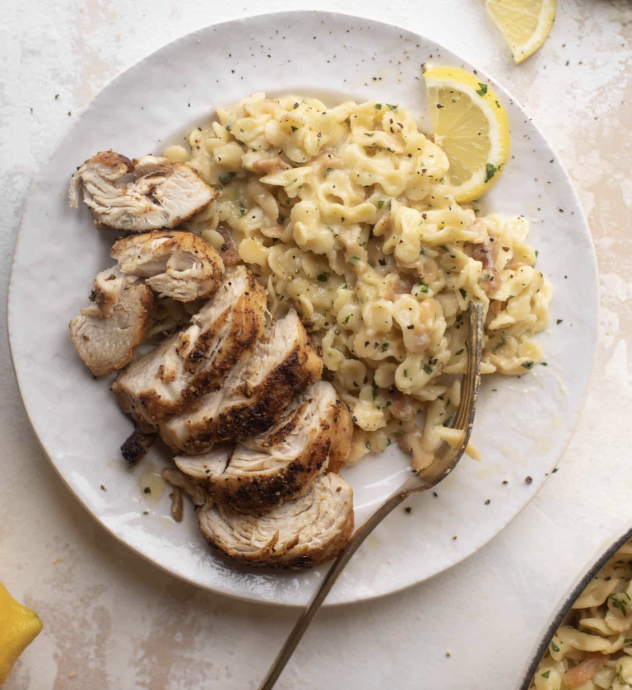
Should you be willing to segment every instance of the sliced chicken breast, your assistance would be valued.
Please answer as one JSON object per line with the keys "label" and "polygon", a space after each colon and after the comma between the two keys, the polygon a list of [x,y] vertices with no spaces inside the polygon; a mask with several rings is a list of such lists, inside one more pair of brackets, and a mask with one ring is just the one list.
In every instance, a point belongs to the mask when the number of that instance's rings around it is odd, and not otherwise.
{"label": "sliced chicken breast", "polygon": [[161,424],[160,433],[163,439],[175,451],[192,455],[206,452],[214,443],[226,440],[240,440],[261,434],[276,423],[295,395],[320,378],[322,371],[322,362],[311,342],[296,312],[292,309],[283,319],[275,320],[266,330],[250,356],[233,368],[220,389],[203,397],[197,409],[180,414]]}
{"label": "sliced chicken breast", "polygon": [[245,511],[233,508],[210,499],[197,513],[202,534],[216,548],[228,555],[251,565],[290,568],[308,568],[334,558],[344,547],[352,533],[354,524],[352,491],[348,484],[337,474],[330,473],[316,478],[305,495],[284,503],[267,512]]}
{"label": "sliced chicken breast", "polygon": [[327,468],[331,457],[347,459],[351,439],[351,418],[348,409],[329,382],[320,381],[308,387],[303,393],[296,397],[279,422],[265,433],[234,446],[221,444],[203,455],[175,457],[175,462],[180,470],[206,487],[210,495],[220,501],[242,509],[262,509],[271,507],[305,492],[313,478]]}
{"label": "sliced chicken breast", "polygon": [[94,281],[93,289],[89,296],[89,300],[94,303],[92,306],[82,309],[81,314],[88,316],[95,316],[99,318],[108,318],[111,316],[113,309],[119,298],[121,290],[124,286],[128,285],[129,281],[122,275],[118,266],[104,270],[97,275]]}
{"label": "sliced chicken breast", "polygon": [[118,261],[122,273],[134,275],[144,278],[147,285],[161,297],[169,297],[182,302],[189,302],[197,299],[210,297],[218,289],[224,274],[224,265],[221,258],[208,242],[190,232],[166,231],[154,231],[120,239],[112,246],[111,257]]}
{"label": "sliced chicken breast", "polygon": [[171,336],[149,353],[136,360],[118,376],[112,387],[122,409],[148,429],[191,406],[201,396],[219,387],[223,378],[254,348],[263,331],[265,322],[266,292],[250,271],[242,265],[226,274],[218,291],[191,320],[190,327]]}
{"label": "sliced chicken breast", "polygon": [[100,273],[95,280],[90,299],[94,301],[94,305],[81,310],[81,315],[71,320],[70,325],[71,338],[79,355],[95,376],[102,376],[119,370],[130,362],[135,351],[144,340],[151,325],[156,308],[154,293],[136,277],[121,275],[116,266]]}
{"label": "sliced chicken breast", "polygon": [[99,153],[84,163],[72,177],[69,188],[69,199],[71,207],[76,208],[79,202],[79,193],[82,188],[84,201],[92,212],[96,223],[109,227],[130,232],[145,232],[162,228],[172,228],[196,214],[205,207],[217,196],[217,192],[204,182],[195,170],[186,165],[173,162],[166,158],[149,155],[133,161],[112,151]]}

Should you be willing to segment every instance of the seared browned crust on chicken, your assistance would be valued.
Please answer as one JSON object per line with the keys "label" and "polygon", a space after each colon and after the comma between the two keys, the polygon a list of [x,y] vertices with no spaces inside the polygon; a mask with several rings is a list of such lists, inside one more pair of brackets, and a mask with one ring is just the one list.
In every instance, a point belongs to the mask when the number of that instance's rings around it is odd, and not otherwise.
{"label": "seared browned crust on chicken", "polygon": [[70,321],[70,332],[73,343],[79,355],[95,376],[102,376],[119,370],[130,362],[136,349],[144,340],[152,322],[156,307],[154,293],[135,277],[121,276],[116,267],[102,272],[95,280],[95,292],[111,276],[109,292],[108,299],[96,303],[92,306],[82,310],[82,314]]}
{"label": "seared browned crust on chicken", "polygon": [[338,474],[329,473],[317,477],[304,495],[275,507],[267,512],[240,510],[210,499],[197,513],[202,533],[211,545],[228,555],[251,565],[286,568],[309,568],[334,558],[345,546],[353,530],[354,525],[352,489]]}
{"label": "seared browned crust on chicken", "polygon": [[224,265],[221,258],[208,242],[190,232],[168,231],[153,231],[120,239],[112,246],[111,257],[118,261],[122,273],[134,275],[144,278],[147,285],[161,297],[169,297],[182,302],[189,302],[197,299],[210,297],[218,289],[224,274]]}
{"label": "seared browned crust on chicken", "polygon": [[160,432],[163,439],[175,451],[193,455],[203,453],[215,443],[225,440],[239,440],[258,435],[276,423],[295,395],[320,378],[322,371],[322,362],[310,340],[295,311],[291,310],[283,319],[279,319],[269,326],[249,357],[238,364],[224,381],[221,389],[202,397],[198,409],[175,416],[161,425]]}
{"label": "seared browned crust on chicken", "polygon": [[332,457],[340,458],[342,449],[333,450],[333,444],[341,437],[340,425],[345,425],[344,411],[349,414],[332,385],[327,382],[321,381],[311,385],[293,401],[277,424],[265,433],[236,445],[221,444],[202,455],[175,457],[175,463],[181,471],[200,482],[215,499],[243,509],[262,509],[271,507],[305,492],[316,475],[327,468]]}
{"label": "seared browned crust on chicken", "polygon": [[[69,199],[71,207],[77,208],[79,201],[79,193],[82,188],[84,201],[93,213],[96,227],[103,226],[131,232],[145,232],[162,228],[172,228],[196,214],[216,198],[217,194],[190,166],[173,162],[166,158],[149,155],[133,161],[112,151],[99,153],[84,163],[72,177],[69,188]],[[128,181],[123,178],[132,173],[134,178]]]}
{"label": "seared browned crust on chicken", "polygon": [[218,291],[191,320],[189,327],[167,339],[152,351],[135,361],[118,376],[112,387],[122,409],[144,425],[152,427],[193,405],[203,395],[219,387],[223,379],[255,346],[264,329],[266,302],[265,290],[247,268],[239,266],[226,275]]}
{"label": "seared browned crust on chicken", "polygon": [[339,473],[346,463],[350,453],[353,430],[353,422],[351,414],[346,404],[338,397],[336,409],[337,415],[334,417],[333,432],[327,468],[327,472]]}
{"label": "seared browned crust on chicken", "polygon": [[121,453],[124,459],[132,466],[137,464],[145,455],[148,452],[156,437],[156,433],[146,433],[137,425],[134,431],[126,440],[121,447]]}

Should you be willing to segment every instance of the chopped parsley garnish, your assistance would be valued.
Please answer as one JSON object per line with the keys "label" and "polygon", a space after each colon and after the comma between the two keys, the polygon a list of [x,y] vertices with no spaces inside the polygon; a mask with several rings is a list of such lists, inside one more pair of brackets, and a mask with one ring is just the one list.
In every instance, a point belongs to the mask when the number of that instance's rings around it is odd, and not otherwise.
{"label": "chopped parsley garnish", "polygon": [[375,108],[379,110],[383,109],[382,108],[382,104],[381,103],[377,103],[376,105],[375,103]]}
{"label": "chopped parsley garnish", "polygon": [[350,320],[351,314],[349,314],[344,320],[344,322],[343,322],[345,325],[348,324],[349,320]]}
{"label": "chopped parsley garnish", "polygon": [[450,251],[448,247],[445,245],[440,245],[440,248],[447,252],[449,252]]}
{"label": "chopped parsley garnish", "polygon": [[465,299],[467,298],[467,293],[465,289],[463,288],[459,288],[459,291],[464,300]]}
{"label": "chopped parsley garnish", "polygon": [[360,258],[356,256],[354,256],[350,258],[349,257],[348,262],[353,266],[355,266],[360,260]]}
{"label": "chopped parsley garnish", "polygon": [[389,109],[393,112],[397,112],[397,105],[386,104]]}
{"label": "chopped parsley garnish", "polygon": [[317,276],[317,280],[320,282],[327,282],[328,278],[326,273],[322,273]]}
{"label": "chopped parsley garnish", "polygon": [[219,176],[219,182],[220,182],[222,186],[227,186],[232,180],[236,175],[236,173],[234,172],[226,172],[228,173],[224,173]]}
{"label": "chopped parsley garnish", "polygon": [[542,674],[541,674],[543,678],[547,678],[548,679],[550,675],[550,670]]}
{"label": "chopped parsley garnish", "polygon": [[480,83],[479,84],[480,89],[476,90],[476,93],[481,96],[484,96],[488,91],[488,85],[483,83],[478,82]]}
{"label": "chopped parsley garnish", "polygon": [[406,370],[404,370],[404,376],[407,377],[408,375],[408,371]]}
{"label": "chopped parsley garnish", "polygon": [[538,257],[539,253],[539,251],[537,250],[535,250],[535,254],[536,258]]}
{"label": "chopped parsley garnish", "polygon": [[[622,599],[617,597],[617,595],[613,595],[609,597],[613,607],[619,609],[624,617],[627,617],[628,614],[625,601]],[[626,596],[630,601],[630,596],[624,593],[620,597]]]}
{"label": "chopped parsley garnish", "polygon": [[248,211],[244,208],[242,208],[241,207],[239,216],[240,218],[245,216],[247,212]]}
{"label": "chopped parsley garnish", "polygon": [[390,345],[390,343],[386,342],[388,343],[383,343],[381,349],[382,352],[386,352],[388,349]]}
{"label": "chopped parsley garnish", "polygon": [[432,374],[432,370],[433,371],[431,367],[428,363],[424,363],[423,368],[424,372],[429,375]]}
{"label": "chopped parsley garnish", "polygon": [[558,652],[560,651],[560,648],[556,645],[554,641],[551,641],[550,646],[553,651]]}
{"label": "chopped parsley garnish", "polygon": [[231,125],[229,124],[228,123],[225,127],[226,131],[230,132],[231,130]]}
{"label": "chopped parsley garnish", "polygon": [[454,356],[458,356],[464,352],[464,348],[462,348],[454,354],[456,355]]}
{"label": "chopped parsley garnish", "polygon": [[365,136],[369,137],[373,137],[374,135],[374,131],[373,133],[369,133],[365,132]]}
{"label": "chopped parsley garnish", "polygon": [[429,291],[429,289],[427,285],[422,282],[420,282],[419,288],[419,292],[426,293],[430,292]]}
{"label": "chopped parsley garnish", "polygon": [[501,341],[497,345],[492,348],[493,353],[505,345],[506,341],[506,335],[504,331],[503,331],[501,335]]}
{"label": "chopped parsley garnish", "polygon": [[379,392],[379,391],[374,381],[372,385],[373,387],[372,393],[373,401],[375,401]]}
{"label": "chopped parsley garnish", "polygon": [[543,366],[548,366],[548,363],[546,362],[540,362],[540,365]]}
{"label": "chopped parsley garnish", "polygon": [[501,106],[498,100],[495,101],[495,102],[498,108],[499,108],[500,110]]}
{"label": "chopped parsley garnish", "polygon": [[530,361],[523,363],[521,366],[526,369],[530,369],[534,366],[534,362],[533,361]]}
{"label": "chopped parsley garnish", "polygon": [[485,183],[489,182],[494,176],[498,170],[498,168],[492,164],[487,162],[486,167],[486,176]]}
{"label": "chopped parsley garnish", "polygon": [[292,126],[291,127],[292,131],[294,132],[298,130],[298,127]]}
{"label": "chopped parsley garnish", "polygon": [[378,203],[378,209],[381,209],[383,206],[384,205],[384,201],[383,200],[379,200]]}

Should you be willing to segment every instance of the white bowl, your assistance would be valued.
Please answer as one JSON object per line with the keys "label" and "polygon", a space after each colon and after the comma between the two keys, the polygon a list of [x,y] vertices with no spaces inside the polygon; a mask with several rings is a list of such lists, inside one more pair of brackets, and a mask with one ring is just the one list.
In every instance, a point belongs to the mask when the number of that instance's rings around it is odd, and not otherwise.
{"label": "white bowl", "polygon": [[570,584],[552,613],[539,638],[534,650],[522,675],[518,690],[527,690],[542,658],[558,628],[563,624],[573,605],[586,587],[596,574],[626,541],[632,539],[632,522],[628,521],[602,544],[591,556],[586,565]]}

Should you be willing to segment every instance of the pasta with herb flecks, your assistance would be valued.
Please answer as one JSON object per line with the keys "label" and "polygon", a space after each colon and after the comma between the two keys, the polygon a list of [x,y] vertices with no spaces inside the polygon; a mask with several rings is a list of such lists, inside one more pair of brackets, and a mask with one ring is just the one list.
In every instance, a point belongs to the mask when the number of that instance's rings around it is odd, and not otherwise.
{"label": "pasta with herb flecks", "polygon": [[[476,204],[459,206],[442,182],[450,163],[441,148],[419,131],[411,114],[397,104],[348,102],[329,109],[319,100],[292,95],[273,100],[257,93],[230,108],[217,110],[218,121],[191,132],[189,164],[220,192],[214,204],[187,225],[223,252],[228,264],[242,259],[268,289],[270,312],[277,315],[293,305],[322,348],[327,373],[352,412],[356,426],[351,461],[396,442],[413,456],[413,467],[421,469],[443,438],[436,427],[448,427],[455,411],[448,374],[464,374],[467,360],[465,315],[471,299],[481,304],[486,314],[482,373],[525,374],[541,357],[540,347],[531,337],[547,327],[551,287],[536,267],[536,252],[527,244],[528,222],[524,217],[477,216]],[[165,153],[182,161],[184,147],[171,147]],[[429,418],[422,432],[415,419],[424,410]]]}
{"label": "pasta with herb flecks", "polygon": [[632,539],[619,549],[587,586],[574,604],[570,615],[562,626],[558,629],[541,661],[530,686],[531,690],[565,690],[570,687],[582,690],[632,690]]}

